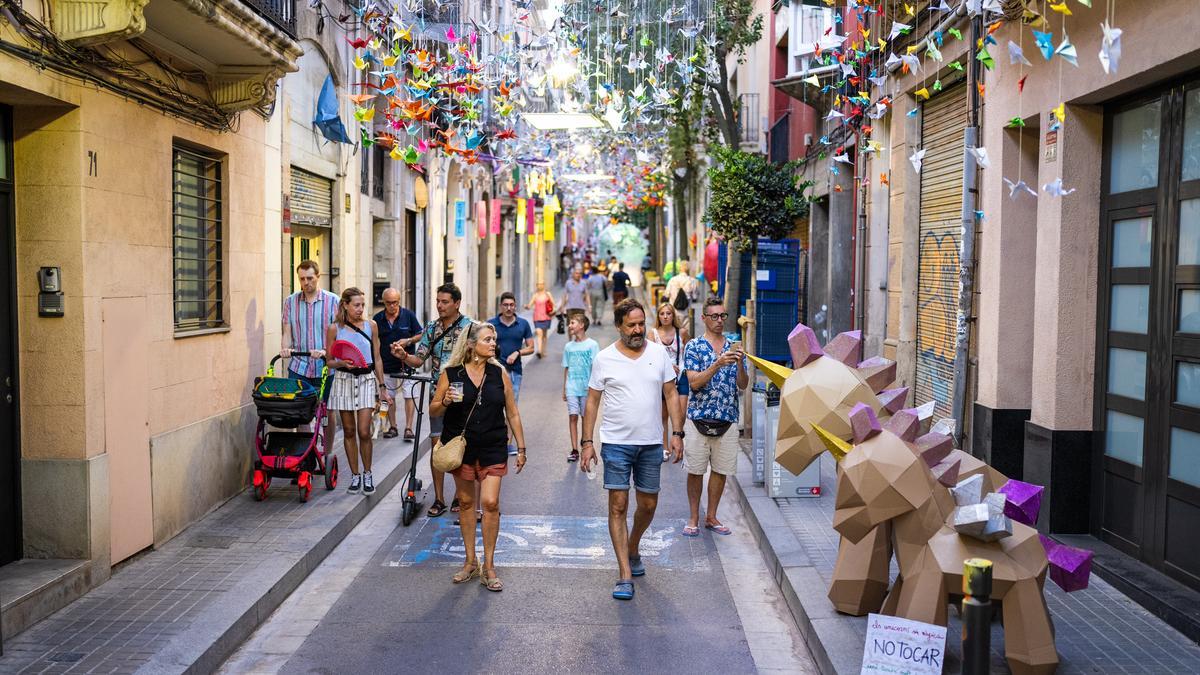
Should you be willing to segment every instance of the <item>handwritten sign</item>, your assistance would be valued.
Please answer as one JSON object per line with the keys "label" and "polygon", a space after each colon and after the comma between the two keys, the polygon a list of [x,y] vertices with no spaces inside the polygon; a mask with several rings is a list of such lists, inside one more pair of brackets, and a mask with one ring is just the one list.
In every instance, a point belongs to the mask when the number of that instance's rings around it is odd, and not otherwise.
{"label": "handwritten sign", "polygon": [[870,613],[868,620],[868,628],[864,649],[862,673],[892,673],[902,675],[941,675],[945,652],[946,628],[901,618]]}

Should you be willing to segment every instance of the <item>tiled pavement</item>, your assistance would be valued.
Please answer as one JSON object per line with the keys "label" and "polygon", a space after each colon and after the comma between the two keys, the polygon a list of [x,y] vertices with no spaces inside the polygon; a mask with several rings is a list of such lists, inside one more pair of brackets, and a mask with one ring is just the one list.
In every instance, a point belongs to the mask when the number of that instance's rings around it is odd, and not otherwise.
{"label": "tiled pavement", "polygon": [[[231,500],[163,546],[121,567],[108,582],[14,638],[5,639],[0,673],[71,673],[212,672],[291,592],[402,477],[414,446],[399,439],[376,441],[375,466],[377,493],[372,497],[347,495],[343,480],[334,492],[325,492],[322,478],[318,476],[309,503],[300,503],[296,488],[277,478],[266,501],[254,502],[247,491]],[[345,479],[350,476],[339,441],[336,450]]]}
{"label": "tiled pavement", "polygon": [[[740,466],[738,482],[748,519],[755,520],[761,545],[774,547],[765,556],[777,561],[776,580],[790,582],[793,610],[806,636],[823,672],[859,672],[867,620],[834,613],[826,595],[837,553],[838,538],[832,526],[835,479],[835,464],[826,457],[822,459],[822,498],[769,499],[761,489],[750,484],[748,460]],[[1200,672],[1200,647],[1093,574],[1088,589],[1068,594],[1047,580],[1045,595],[1056,629],[1056,642],[1060,657],[1060,673],[1173,673]],[[947,660],[948,672],[958,671],[961,625],[952,610],[948,630]],[[992,630],[992,673],[1009,673],[1003,654],[1003,630],[998,620]]]}

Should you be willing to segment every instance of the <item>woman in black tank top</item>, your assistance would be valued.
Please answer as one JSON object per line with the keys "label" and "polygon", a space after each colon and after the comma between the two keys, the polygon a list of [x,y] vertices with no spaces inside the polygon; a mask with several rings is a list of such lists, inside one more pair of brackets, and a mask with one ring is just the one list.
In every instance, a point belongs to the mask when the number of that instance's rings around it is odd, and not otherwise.
{"label": "woman in black tank top", "polygon": [[[454,575],[453,583],[463,583],[477,576],[488,590],[499,591],[504,588],[494,569],[494,554],[499,528],[499,498],[502,477],[507,473],[507,448],[510,428],[518,447],[516,469],[519,474],[526,463],[523,431],[509,375],[496,359],[496,330],[489,323],[475,322],[462,332],[440,376],[430,409],[431,416],[444,415],[441,439],[447,441],[463,434],[466,443],[462,465],[453,472],[460,506],[459,521],[466,550],[466,560],[462,570]],[[484,564],[478,564],[474,545],[476,524],[475,489],[477,481],[480,485],[480,505],[483,511]]]}

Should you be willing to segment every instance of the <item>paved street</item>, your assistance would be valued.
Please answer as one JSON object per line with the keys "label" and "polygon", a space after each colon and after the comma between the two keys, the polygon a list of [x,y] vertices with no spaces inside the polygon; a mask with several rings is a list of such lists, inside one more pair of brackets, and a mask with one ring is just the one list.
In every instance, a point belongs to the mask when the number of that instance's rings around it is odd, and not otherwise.
{"label": "paved street", "polygon": [[[489,593],[476,582],[455,587],[449,580],[463,560],[461,541],[452,513],[435,520],[422,517],[407,528],[398,525],[399,493],[389,495],[224,666],[223,672],[666,672],[814,672],[810,657],[731,495],[727,495],[721,514],[736,534],[716,541],[708,532],[695,540],[679,536],[688,512],[681,467],[667,467],[658,514],[642,548],[648,570],[631,602],[614,601],[609,594],[616,577],[604,516],[606,498],[600,480],[590,481],[564,460],[569,447],[561,389],[561,336],[553,336],[546,360],[527,359],[521,404],[530,460],[524,473],[506,477],[501,499],[503,518],[496,565],[506,587],[502,593]],[[616,335],[607,325],[590,335],[606,346]]]}

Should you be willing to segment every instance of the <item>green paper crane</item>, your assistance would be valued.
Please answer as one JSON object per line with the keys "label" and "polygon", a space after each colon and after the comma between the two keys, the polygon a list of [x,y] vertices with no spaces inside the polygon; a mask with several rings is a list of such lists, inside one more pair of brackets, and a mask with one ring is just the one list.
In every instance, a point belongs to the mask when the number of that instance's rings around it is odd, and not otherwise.
{"label": "green paper crane", "polygon": [[1006,125],[1007,128],[1022,128],[1026,126],[1024,120],[1020,116],[1016,116],[1011,118]]}
{"label": "green paper crane", "polygon": [[959,40],[963,39],[962,33],[956,28],[948,28],[947,33],[953,36]]}
{"label": "green paper crane", "polygon": [[975,58],[987,69],[990,70],[994,67],[994,60],[988,51],[986,45],[981,47]]}

